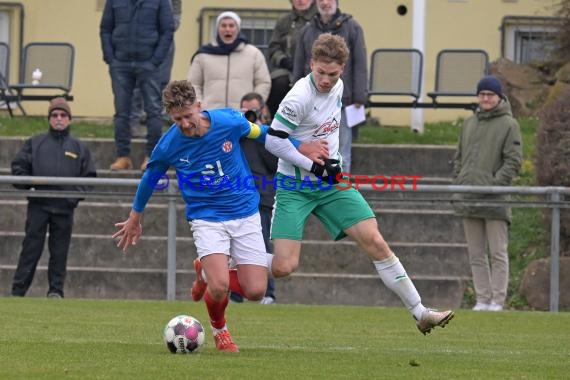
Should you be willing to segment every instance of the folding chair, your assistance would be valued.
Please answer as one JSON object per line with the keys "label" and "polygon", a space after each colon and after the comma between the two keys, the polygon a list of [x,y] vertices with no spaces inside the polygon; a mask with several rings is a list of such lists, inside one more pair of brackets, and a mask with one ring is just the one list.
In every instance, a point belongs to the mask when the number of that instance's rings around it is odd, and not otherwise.
{"label": "folding chair", "polygon": [[423,54],[418,49],[377,49],[372,52],[369,91],[369,95],[406,95],[411,96],[417,100],[421,93]]}
{"label": "folding chair", "polygon": [[369,106],[412,107],[416,104],[421,94],[423,59],[423,54],[418,49],[377,49],[372,52],[371,59],[369,86],[369,96],[378,95],[409,96],[413,98],[411,102],[395,102],[389,103],[369,102]]}
{"label": "folding chair", "polygon": [[[71,101],[73,97],[70,93],[72,87],[74,64],[75,50],[71,44],[62,42],[34,42],[26,45],[24,49],[19,77],[19,83],[9,86],[9,89],[13,90],[16,95],[18,102],[27,101],[48,101],[57,96],[61,96]],[[38,83],[34,81],[33,74],[38,68],[41,73],[41,78]],[[25,111],[20,107],[24,115]]]}
{"label": "folding chair", "polygon": [[[12,92],[9,87],[8,81],[9,79],[10,50],[8,45],[4,42],[0,42],[0,105],[4,106],[8,111],[10,116],[13,117],[13,112],[11,106],[11,102],[16,101],[16,97]],[[21,110],[21,105],[17,103],[20,108]]]}
{"label": "folding chair", "polygon": [[435,104],[437,96],[476,96],[476,87],[479,80],[487,74],[489,60],[488,55],[484,50],[474,49],[444,49],[437,54],[436,69],[435,90],[427,94]]}

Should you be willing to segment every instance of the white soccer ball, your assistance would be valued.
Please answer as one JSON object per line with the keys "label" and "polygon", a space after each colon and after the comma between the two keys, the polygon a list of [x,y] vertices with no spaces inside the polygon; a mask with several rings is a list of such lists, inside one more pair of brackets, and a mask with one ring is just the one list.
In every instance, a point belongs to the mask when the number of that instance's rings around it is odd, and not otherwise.
{"label": "white soccer ball", "polygon": [[163,334],[165,344],[171,353],[182,353],[182,354],[195,352],[197,350],[204,344],[205,338],[205,334],[203,326],[198,320],[191,316],[187,315],[178,315],[170,320],[165,327]]}

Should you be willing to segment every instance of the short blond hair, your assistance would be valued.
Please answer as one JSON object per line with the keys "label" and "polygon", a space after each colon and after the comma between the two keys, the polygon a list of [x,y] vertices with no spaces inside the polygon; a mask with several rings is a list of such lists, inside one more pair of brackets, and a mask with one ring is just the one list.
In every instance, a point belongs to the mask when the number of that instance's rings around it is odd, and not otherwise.
{"label": "short blond hair", "polygon": [[181,107],[192,105],[196,102],[196,92],[190,81],[185,80],[171,82],[166,86],[162,93],[162,99],[163,107],[168,114],[172,108]]}

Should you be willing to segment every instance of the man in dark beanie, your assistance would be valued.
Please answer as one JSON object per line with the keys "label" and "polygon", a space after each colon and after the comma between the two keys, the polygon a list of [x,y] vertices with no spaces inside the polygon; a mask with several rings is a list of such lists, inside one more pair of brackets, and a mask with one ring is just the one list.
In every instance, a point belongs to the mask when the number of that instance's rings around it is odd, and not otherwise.
{"label": "man in dark beanie", "polygon": [[[42,253],[47,232],[49,227],[48,245],[50,253],[48,276],[49,287],[47,293],[48,298],[61,298],[65,295],[63,290],[66,271],[68,251],[72,232],[74,210],[80,198],[29,197],[28,203],[25,235],[11,290],[12,296],[24,296],[32,283],[38,262]],[[72,114],[68,103],[64,98],[58,97],[51,100],[48,109],[49,132],[29,138],[11,163],[11,175],[59,177],[96,177],[95,167],[88,149],[83,142],[71,136],[69,130]],[[14,185],[19,189],[74,191],[74,190],[85,191],[85,187],[75,186],[43,185]]]}
{"label": "man in dark beanie", "polygon": [[492,92],[497,95],[501,98],[503,97],[502,91],[502,87],[500,81],[494,76],[490,75],[486,76],[480,80],[477,86],[477,95],[484,91]]}
{"label": "man in dark beanie", "polygon": [[[479,107],[473,116],[465,120],[460,133],[458,146],[454,162],[454,184],[461,185],[490,186],[509,186],[520,169],[522,161],[522,142],[520,129],[517,121],[513,118],[509,101],[503,94],[500,81],[495,76],[486,76],[477,84],[477,92]],[[510,209],[500,206],[485,207],[459,206],[456,212],[462,216],[476,295],[476,304],[473,309],[477,311],[501,311],[505,305],[509,274],[508,251],[508,228],[511,221]],[[498,195],[479,195],[467,194],[464,198],[490,200],[501,200],[505,197]]]}

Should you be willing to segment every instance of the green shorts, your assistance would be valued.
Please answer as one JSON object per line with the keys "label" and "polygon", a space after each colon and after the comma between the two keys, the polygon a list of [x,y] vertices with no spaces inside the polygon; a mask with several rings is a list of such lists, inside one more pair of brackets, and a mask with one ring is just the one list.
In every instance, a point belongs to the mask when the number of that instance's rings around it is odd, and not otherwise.
{"label": "green shorts", "polygon": [[375,214],[361,194],[353,187],[341,190],[334,187],[327,189],[330,185],[321,183],[322,189],[316,186],[307,186],[308,182],[303,182],[288,178],[284,186],[283,176],[278,173],[277,180],[278,186],[275,199],[274,213],[271,230],[271,239],[281,239],[302,240],[304,227],[310,214],[314,214],[323,224],[334,240],[339,240],[346,237],[345,230],[363,220],[374,218]]}

